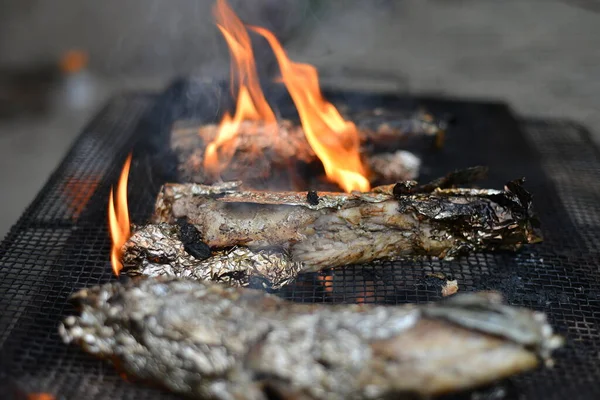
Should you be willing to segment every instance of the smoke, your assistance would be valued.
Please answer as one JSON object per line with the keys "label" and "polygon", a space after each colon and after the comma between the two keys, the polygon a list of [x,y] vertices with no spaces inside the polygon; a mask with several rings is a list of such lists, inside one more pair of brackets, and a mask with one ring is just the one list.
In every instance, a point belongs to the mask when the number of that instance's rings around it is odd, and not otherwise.
{"label": "smoke", "polygon": [[[101,2],[93,0],[57,0],[50,2],[22,0],[17,4],[0,6],[0,64],[15,64],[24,65],[42,61],[56,61],[68,50],[75,48],[85,50],[90,56],[91,66],[97,73],[114,76],[175,76],[191,74],[217,78],[227,78],[229,55],[225,42],[215,27],[211,11],[214,0],[105,0]],[[395,2],[379,1],[255,0],[229,0],[230,4],[244,22],[270,29],[286,47],[291,43],[301,56],[316,56],[304,51],[303,43],[324,41],[328,49],[339,48],[342,52],[350,47],[355,51],[369,44],[343,40],[344,36],[360,33],[364,40],[372,29],[369,24],[385,15],[386,7]],[[262,39],[255,37],[255,52],[262,75],[272,74],[276,66],[270,50]]]}
{"label": "smoke", "polygon": [[[308,17],[306,29],[288,40],[287,47],[293,60],[307,62],[316,66],[319,71],[320,81],[327,86],[340,86],[346,88],[365,87],[371,90],[377,90],[379,86],[388,90],[403,90],[406,86],[406,77],[396,68],[391,68],[383,73],[380,68],[383,60],[372,55],[382,53],[381,49],[389,47],[390,43],[396,43],[401,47],[402,37],[391,38],[381,32],[386,27],[402,24],[397,19],[397,15],[408,14],[409,8],[405,2],[386,0],[358,1],[330,0],[326,6]],[[379,67],[372,70],[371,65]],[[397,50],[390,47],[390,51]]]}
{"label": "smoke", "polygon": [[[99,73],[108,75],[175,76],[191,74],[224,78],[228,76],[229,55],[226,44],[214,24],[211,10],[214,2],[207,0],[105,0],[101,2],[93,0],[56,0],[52,2],[43,2],[32,0],[21,0],[18,6],[0,6],[0,46],[0,64],[29,64],[41,61],[57,61],[65,51],[75,48],[84,50],[90,55],[91,67]],[[248,23],[267,27],[283,40],[303,21],[308,2],[289,0],[233,0],[229,2],[242,20]],[[257,57],[268,57],[265,46],[259,43],[257,47]]]}
{"label": "smoke", "polygon": [[[322,83],[354,89],[397,91],[446,95],[505,99],[520,113],[569,116],[596,126],[600,124],[597,67],[600,57],[595,34],[600,21],[599,14],[586,10],[583,0],[547,1],[542,8],[534,1],[429,0],[230,0],[232,6],[244,21],[271,29],[283,43],[293,60],[311,63],[318,68]],[[21,0],[17,1],[0,1],[0,64],[28,65],[37,62],[57,61],[66,50],[80,48],[89,53],[92,68],[102,74],[124,76],[158,76],[165,78],[191,74],[206,79],[228,77],[229,61],[227,46],[212,22],[211,8],[214,0]],[[269,49],[256,37],[256,52],[263,77],[277,70]]]}

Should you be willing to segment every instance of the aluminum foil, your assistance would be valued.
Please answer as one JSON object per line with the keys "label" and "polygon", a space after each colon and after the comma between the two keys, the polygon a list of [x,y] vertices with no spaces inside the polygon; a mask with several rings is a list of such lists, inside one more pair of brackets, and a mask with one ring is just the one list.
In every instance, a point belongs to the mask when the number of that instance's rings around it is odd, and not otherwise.
{"label": "aluminum foil", "polygon": [[438,303],[422,305],[381,306],[343,304],[335,305],[294,303],[260,291],[190,280],[148,278],[84,289],[71,298],[82,314],[68,316],[58,329],[64,342],[77,344],[89,353],[113,361],[126,375],[162,385],[174,392],[198,399],[320,399],[327,400],[360,399],[425,398],[480,386],[535,368],[540,358],[550,365],[552,352],[562,345],[562,339],[554,334],[543,313],[505,305],[498,294],[486,293],[457,295]]}
{"label": "aluminum foil", "polygon": [[278,289],[294,280],[303,267],[303,263],[291,261],[284,252],[264,250],[251,250],[245,247],[235,247],[231,249],[213,251],[210,258],[203,260],[199,260],[186,252],[183,242],[179,239],[179,226],[162,223],[134,228],[134,232],[123,248],[124,253],[123,258],[124,272],[130,275],[143,275],[155,277],[160,276],[190,278],[225,283],[232,286],[245,286],[260,287],[266,289]]}

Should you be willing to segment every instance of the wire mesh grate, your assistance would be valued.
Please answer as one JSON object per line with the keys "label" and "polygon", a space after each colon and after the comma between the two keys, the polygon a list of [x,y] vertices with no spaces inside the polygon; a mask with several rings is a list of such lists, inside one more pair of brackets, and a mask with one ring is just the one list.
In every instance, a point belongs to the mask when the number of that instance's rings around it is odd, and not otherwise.
{"label": "wire mesh grate", "polygon": [[[440,287],[428,278],[434,273],[456,278],[460,291],[500,290],[510,303],[546,311],[552,324],[569,339],[566,347],[557,353],[555,368],[541,370],[502,382],[488,390],[528,398],[561,399],[570,396],[593,399],[600,397],[600,331],[600,263],[598,259],[600,228],[600,161],[584,129],[568,121],[515,120],[504,104],[430,99],[408,99],[391,96],[326,92],[327,98],[352,110],[380,107],[403,111],[422,105],[435,113],[454,113],[458,122],[448,133],[447,144],[441,152],[423,155],[423,180],[445,174],[448,170],[476,165],[489,165],[491,174],[485,186],[500,187],[506,181],[526,175],[526,187],[534,194],[545,240],[518,253],[472,254],[448,262],[426,258],[379,262],[304,275],[293,285],[285,288],[279,295],[299,302],[334,302],[395,304],[441,299]],[[159,186],[173,177],[173,166],[168,154],[168,133],[175,120],[192,117],[212,123],[231,104],[224,86],[178,81],[161,96],[134,94],[118,96],[89,124],[52,177],[0,246],[0,354],[2,361],[0,376],[10,390],[53,393],[61,399],[151,399],[178,398],[160,390],[124,382],[110,365],[86,355],[76,348],[63,345],[57,333],[57,324],[64,315],[74,312],[65,300],[75,290],[114,279],[108,260],[110,244],[106,223],[106,208],[110,186],[115,183],[126,155],[133,149],[134,157],[130,176],[129,201],[133,223],[146,222]],[[267,94],[282,116],[294,118],[288,97],[276,91]]]}

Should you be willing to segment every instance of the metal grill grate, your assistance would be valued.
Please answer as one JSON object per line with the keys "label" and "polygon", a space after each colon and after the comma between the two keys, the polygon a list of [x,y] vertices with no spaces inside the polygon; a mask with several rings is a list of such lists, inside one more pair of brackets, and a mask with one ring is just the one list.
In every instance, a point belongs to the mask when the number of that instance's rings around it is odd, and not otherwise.
{"label": "metal grill grate", "polygon": [[[454,169],[475,165],[489,165],[491,174],[486,186],[500,187],[505,181],[525,175],[541,220],[545,241],[516,254],[474,254],[449,262],[429,259],[405,260],[342,268],[304,276],[280,295],[303,302],[374,302],[388,304],[435,300],[440,297],[439,289],[429,284],[426,275],[437,271],[457,278],[461,291],[491,289],[503,291],[510,303],[548,311],[552,324],[568,338],[568,346],[556,355],[557,366],[551,370],[541,370],[498,384],[489,393],[508,392],[507,397],[518,395],[531,399],[600,398],[600,332],[600,263],[598,259],[600,230],[600,165],[597,148],[593,147],[584,129],[568,121],[516,121],[504,104],[426,99],[414,100],[338,92],[325,94],[328,98],[353,110],[380,107],[402,111],[422,104],[435,113],[453,113],[459,122],[448,134],[447,146],[440,153],[424,155],[424,180]],[[129,201],[133,222],[142,223],[148,218],[159,185],[173,177],[174,165],[167,149],[169,129],[175,119],[190,118],[212,121],[232,104],[223,85],[178,82],[160,96],[133,94],[116,97],[88,126],[55,173],[0,246],[0,345],[1,357],[0,378],[26,392],[50,392],[63,399],[152,399],[177,398],[162,391],[124,382],[109,365],[61,343],[56,331],[59,319],[73,311],[65,301],[72,291],[114,279],[108,262],[109,244],[106,222],[106,208],[110,186],[115,182],[127,153],[134,148]],[[267,95],[285,117],[294,117],[286,94],[275,91]]]}

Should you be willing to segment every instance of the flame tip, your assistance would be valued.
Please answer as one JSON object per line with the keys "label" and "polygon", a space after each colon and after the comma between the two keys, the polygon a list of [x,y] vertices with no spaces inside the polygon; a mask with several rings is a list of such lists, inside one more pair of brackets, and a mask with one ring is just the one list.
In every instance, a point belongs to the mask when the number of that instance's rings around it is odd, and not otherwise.
{"label": "flame tip", "polygon": [[111,187],[109,196],[108,219],[112,245],[111,252],[111,262],[113,271],[117,277],[124,266],[120,261],[122,254],[122,247],[131,235],[127,195],[128,177],[132,160],[132,153],[129,153],[123,166],[116,189]]}
{"label": "flame tip", "polygon": [[334,105],[323,98],[318,81],[318,74],[316,68],[312,65],[294,62],[289,59],[284,49],[271,32],[261,27],[250,28],[262,36],[268,41],[276,57],[281,71],[282,79],[291,96],[298,111],[303,128],[308,142],[323,164],[327,177],[339,184],[347,193],[355,190],[366,191],[370,190],[370,183],[365,176],[365,168],[360,157],[358,134],[355,124],[344,119]]}
{"label": "flame tip", "polygon": [[298,111],[307,141],[323,164],[327,177],[335,182],[348,193],[354,190],[367,191],[371,188],[359,153],[359,144],[357,128],[352,122],[344,120],[335,106],[324,99],[319,86],[317,69],[312,65],[292,62],[287,56],[286,52],[272,32],[262,27],[244,24],[237,16],[225,0],[218,0],[213,9],[217,26],[223,34],[232,56],[231,81],[238,84],[236,111],[232,118],[226,113],[221,121],[217,136],[205,150],[203,165],[210,174],[216,177],[226,168],[236,149],[235,137],[238,133],[242,122],[246,120],[276,124],[277,120],[265,98],[258,79],[251,42],[247,30],[254,31],[266,39],[276,56],[282,75],[281,79],[288,90]]}

